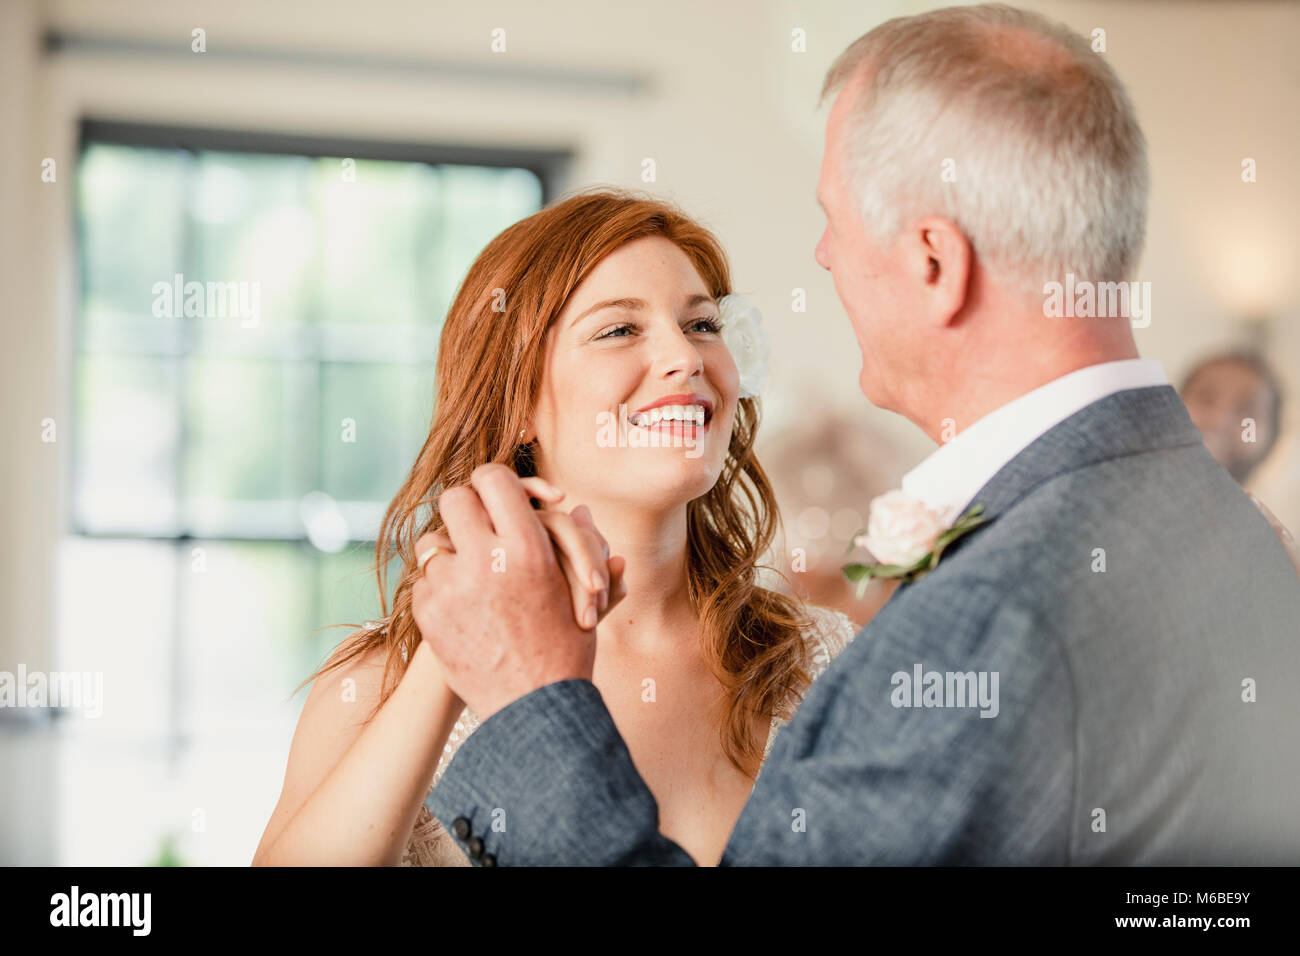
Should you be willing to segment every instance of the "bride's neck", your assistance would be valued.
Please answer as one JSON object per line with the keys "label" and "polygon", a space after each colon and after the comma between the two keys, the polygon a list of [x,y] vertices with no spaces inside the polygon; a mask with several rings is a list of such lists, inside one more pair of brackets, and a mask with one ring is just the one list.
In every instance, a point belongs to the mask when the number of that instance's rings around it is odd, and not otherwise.
{"label": "bride's neck", "polygon": [[612,553],[626,558],[624,577],[628,594],[599,626],[599,641],[632,651],[652,653],[665,646],[697,641],[698,621],[690,602],[687,581],[687,508],[684,504],[668,512],[629,508],[625,502],[573,501],[566,499],[559,505],[566,513],[580,504],[588,504],[596,526],[608,541]]}

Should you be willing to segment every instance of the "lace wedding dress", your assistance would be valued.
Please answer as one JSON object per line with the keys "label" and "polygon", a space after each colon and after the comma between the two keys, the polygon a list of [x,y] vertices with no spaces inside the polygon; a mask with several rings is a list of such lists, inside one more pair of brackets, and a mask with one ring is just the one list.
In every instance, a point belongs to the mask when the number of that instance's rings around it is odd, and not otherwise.
{"label": "lace wedding dress", "polygon": [[[413,829],[401,862],[401,866],[471,866],[469,859],[437,820],[423,804],[419,810]],[[843,613],[825,608],[811,607],[808,611],[815,625],[804,632],[808,657],[806,666],[814,681],[855,636],[856,628]],[[467,707],[454,726],[434,774],[433,785],[437,784],[454,753],[480,722]],[[764,752],[764,760],[769,755],[777,733],[788,722],[776,716],[772,721]]]}

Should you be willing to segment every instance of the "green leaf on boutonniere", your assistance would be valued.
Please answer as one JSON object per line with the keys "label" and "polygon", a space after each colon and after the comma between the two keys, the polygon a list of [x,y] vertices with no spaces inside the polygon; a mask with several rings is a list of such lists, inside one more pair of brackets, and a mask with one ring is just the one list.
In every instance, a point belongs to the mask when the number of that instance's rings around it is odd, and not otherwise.
{"label": "green leaf on boutonniere", "polygon": [[861,598],[872,578],[893,579],[902,579],[904,583],[916,581],[938,565],[943,551],[954,541],[991,520],[983,515],[983,505],[974,505],[950,526],[936,537],[933,549],[913,564],[909,566],[878,564],[850,563],[842,567],[842,572],[849,581],[857,584],[857,598]]}

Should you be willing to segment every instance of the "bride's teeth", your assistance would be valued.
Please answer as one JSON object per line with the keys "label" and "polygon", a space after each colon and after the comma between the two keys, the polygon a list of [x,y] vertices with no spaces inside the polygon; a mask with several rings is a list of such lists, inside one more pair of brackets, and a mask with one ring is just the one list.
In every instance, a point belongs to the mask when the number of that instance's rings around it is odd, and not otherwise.
{"label": "bride's teeth", "polygon": [[640,427],[652,427],[662,421],[677,421],[703,427],[706,416],[705,407],[698,405],[668,405],[658,406],[647,411],[634,414],[630,419],[632,425]]}

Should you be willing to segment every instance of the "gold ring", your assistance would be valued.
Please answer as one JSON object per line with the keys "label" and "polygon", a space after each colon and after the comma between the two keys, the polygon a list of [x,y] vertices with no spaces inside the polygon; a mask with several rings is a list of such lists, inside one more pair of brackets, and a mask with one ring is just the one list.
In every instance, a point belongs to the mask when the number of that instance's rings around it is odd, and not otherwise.
{"label": "gold ring", "polygon": [[438,546],[434,546],[420,554],[417,560],[417,568],[422,575],[426,564],[431,558],[437,554],[440,550]]}

